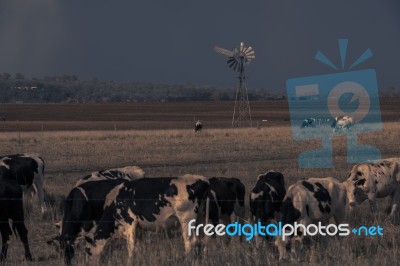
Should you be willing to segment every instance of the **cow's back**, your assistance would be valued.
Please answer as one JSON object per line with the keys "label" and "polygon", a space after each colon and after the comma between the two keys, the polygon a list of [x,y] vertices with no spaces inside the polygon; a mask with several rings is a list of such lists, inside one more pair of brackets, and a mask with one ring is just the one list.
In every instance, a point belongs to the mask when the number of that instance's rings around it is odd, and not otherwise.
{"label": "cow's back", "polygon": [[336,179],[328,177],[329,178],[310,178],[306,180],[300,181],[290,186],[286,194],[282,207],[282,223],[292,223],[297,220],[304,218],[309,219],[312,221],[328,220],[335,213],[341,213],[345,210],[346,204],[346,191],[341,183]]}

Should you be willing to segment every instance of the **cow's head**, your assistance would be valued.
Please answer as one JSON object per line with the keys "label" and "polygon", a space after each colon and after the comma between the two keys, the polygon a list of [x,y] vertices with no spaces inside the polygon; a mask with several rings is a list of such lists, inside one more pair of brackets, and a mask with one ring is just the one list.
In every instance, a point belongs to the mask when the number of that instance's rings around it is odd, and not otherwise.
{"label": "cow's head", "polygon": [[364,164],[359,164],[354,166],[348,177],[347,181],[345,183],[347,191],[347,196],[350,207],[354,207],[356,204],[360,204],[368,198],[366,194],[368,178],[369,178],[369,172],[370,170],[368,165]]}
{"label": "cow's head", "polygon": [[280,186],[284,187],[284,178],[282,174],[278,172],[272,171],[267,172],[267,173],[259,175],[255,186],[252,190],[250,196],[250,210],[255,219],[265,223],[270,219],[273,219],[277,210],[278,212],[280,208],[277,204],[278,195],[275,186]]}
{"label": "cow's head", "polygon": [[94,262],[100,262],[100,256],[103,250],[106,245],[107,241],[107,239],[96,239],[96,237],[90,234],[89,234],[85,236],[86,244],[85,253],[92,257],[91,261],[92,260]]}

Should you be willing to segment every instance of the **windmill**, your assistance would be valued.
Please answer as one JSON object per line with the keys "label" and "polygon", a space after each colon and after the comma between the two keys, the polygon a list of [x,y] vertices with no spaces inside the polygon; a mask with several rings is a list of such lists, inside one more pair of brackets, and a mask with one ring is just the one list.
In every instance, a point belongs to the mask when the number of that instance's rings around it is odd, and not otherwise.
{"label": "windmill", "polygon": [[243,126],[246,121],[252,127],[252,122],[247,90],[246,83],[245,69],[245,65],[248,65],[255,57],[255,53],[251,46],[246,47],[242,41],[239,46],[234,48],[233,51],[222,48],[215,46],[214,48],[215,52],[216,52],[229,57],[227,63],[232,70],[239,72],[239,84],[236,91],[235,103],[232,121],[232,127],[239,127]]}

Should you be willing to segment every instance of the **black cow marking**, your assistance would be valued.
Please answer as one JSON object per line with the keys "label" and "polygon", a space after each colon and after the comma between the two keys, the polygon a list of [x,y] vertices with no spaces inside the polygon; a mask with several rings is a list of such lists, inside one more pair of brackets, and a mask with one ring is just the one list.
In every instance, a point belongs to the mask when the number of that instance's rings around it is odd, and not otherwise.
{"label": "black cow marking", "polygon": [[213,177],[209,179],[211,189],[216,195],[216,199],[220,208],[221,215],[231,215],[235,210],[235,205],[237,202],[240,207],[244,207],[245,187],[243,183],[239,179],[235,178],[217,177]]}
{"label": "black cow marking", "polygon": [[[136,180],[136,183],[132,183],[126,182],[125,186],[128,190],[121,190],[117,197],[117,202],[121,206],[126,206],[126,199],[132,199],[134,203],[129,205],[133,213],[137,215],[139,219],[148,221],[153,222],[156,220],[156,215],[159,215],[162,208],[166,206],[171,204],[167,198],[171,198],[177,195],[178,191],[176,185],[171,183],[172,180],[177,178],[158,178],[158,182],[149,182],[149,179],[142,179]],[[151,186],[152,189],[148,189],[144,190],[139,188],[147,188]],[[161,190],[164,194],[159,194]]]}
{"label": "black cow marking", "polygon": [[361,171],[357,171],[357,175],[359,176],[363,176],[363,173]]}
{"label": "black cow marking", "polygon": [[282,204],[286,191],[284,184],[284,178],[282,174],[278,172],[274,172],[270,171],[263,175],[260,175],[256,184],[251,193],[249,203],[251,212],[253,216],[256,220],[261,220],[261,222],[265,223],[269,220],[274,218],[276,212],[280,212]]}
{"label": "black cow marking", "polygon": [[362,179],[360,179],[355,182],[355,185],[358,186],[363,186],[366,181],[366,179],[364,178]]}
{"label": "black cow marking", "polygon": [[[190,201],[195,202],[196,198],[198,200],[201,200],[201,198],[198,198],[199,197],[197,191],[203,189],[204,185],[204,182],[199,180],[194,183],[190,185],[187,185],[186,188],[189,195],[189,200],[192,200]],[[197,194],[197,197],[196,196]]]}
{"label": "black cow marking", "polygon": [[309,190],[309,191],[314,192],[314,186],[308,182],[306,181],[301,181],[301,184]]}
{"label": "black cow marking", "polygon": [[292,199],[289,197],[285,199],[282,204],[282,223],[285,224],[294,224],[294,222],[300,218],[301,214],[301,212],[297,209],[294,207]]}
{"label": "black cow marking", "polygon": [[[317,199],[319,208],[322,213],[330,213],[331,210],[329,205],[331,204],[331,198],[327,189],[323,187],[321,183],[318,182],[314,184],[318,187],[318,188],[316,192],[314,193],[314,197]],[[324,202],[328,204],[325,207],[321,204]]]}
{"label": "black cow marking", "polygon": [[306,204],[306,211],[308,218],[310,216],[309,213],[309,206],[310,205]]}

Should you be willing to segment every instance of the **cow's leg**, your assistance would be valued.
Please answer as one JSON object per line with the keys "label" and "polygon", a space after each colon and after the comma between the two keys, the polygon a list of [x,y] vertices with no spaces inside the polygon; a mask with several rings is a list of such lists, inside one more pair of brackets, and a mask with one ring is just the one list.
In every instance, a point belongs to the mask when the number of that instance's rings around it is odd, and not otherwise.
{"label": "cow's leg", "polygon": [[42,214],[43,214],[47,211],[47,207],[44,201],[44,194],[43,179],[43,175],[41,174],[37,174],[39,175],[35,175],[34,180],[34,184],[36,187],[38,198],[41,208]]}
{"label": "cow's leg", "polygon": [[[257,235],[256,237],[255,235],[255,242],[256,250],[260,248],[262,243],[265,239],[265,237],[261,235]],[[259,217],[256,222],[257,222],[257,224],[259,223],[263,224],[262,220]],[[242,239],[242,236],[240,236],[240,239]]]}
{"label": "cow's leg", "polygon": [[4,220],[1,220],[0,223],[0,228],[2,239],[2,245],[0,261],[5,261],[7,257],[8,244],[9,238],[12,233],[12,232],[9,226],[8,221]]}
{"label": "cow's leg", "polygon": [[[305,232],[303,232],[300,230],[298,230],[297,233],[298,234],[297,236],[293,236],[291,240],[291,251],[292,255],[296,261],[300,261],[302,256],[302,251],[304,244],[304,236]],[[306,218],[305,218],[298,220],[298,224],[302,224],[306,227],[311,223],[310,219]]]}
{"label": "cow's leg", "polygon": [[392,195],[391,197],[392,199],[392,204],[391,211],[389,216],[392,220],[393,219],[394,224],[395,223],[397,223],[399,219],[399,206],[398,206],[400,202],[400,186],[398,186],[398,187]]}
{"label": "cow's leg", "polygon": [[137,221],[133,221],[131,226],[128,226],[125,233],[126,235],[127,242],[127,246],[129,258],[128,257],[129,264],[131,264],[134,251],[135,247],[136,236],[136,232],[138,223]]}
{"label": "cow's leg", "polygon": [[394,195],[391,195],[389,198],[389,202],[387,206],[384,210],[384,212],[387,216],[388,215],[391,213],[392,207],[394,201],[393,200]]}
{"label": "cow's leg", "polygon": [[32,256],[30,250],[28,242],[28,231],[26,227],[25,226],[24,222],[19,222],[19,221],[17,222],[13,222],[15,223],[15,227],[20,237],[21,241],[23,244],[25,252],[25,258],[30,261],[32,260]]}
{"label": "cow's leg", "polygon": [[371,213],[375,213],[377,209],[376,202],[376,193],[374,192],[369,192],[367,193],[368,199],[370,206]]}
{"label": "cow's leg", "polygon": [[289,241],[286,237],[285,242],[282,237],[283,236],[278,236],[274,244],[278,248],[279,256],[279,261],[282,261],[287,259],[287,246],[290,240],[289,238]]}
{"label": "cow's leg", "polygon": [[[232,222],[231,219],[231,217],[227,214],[225,214],[220,216],[220,223],[225,225],[226,226]],[[230,237],[227,235],[226,234],[225,240],[226,244],[229,244],[230,242]]]}
{"label": "cow's leg", "polygon": [[[188,219],[178,218],[181,225],[182,233],[182,235],[184,243],[185,251],[186,255],[190,254],[191,251],[193,247],[197,242],[197,238],[199,237],[196,237],[195,232],[191,232],[191,234],[190,236],[188,230],[189,226],[189,222],[193,219]],[[185,214],[179,215],[178,216],[178,217],[182,217]]]}

